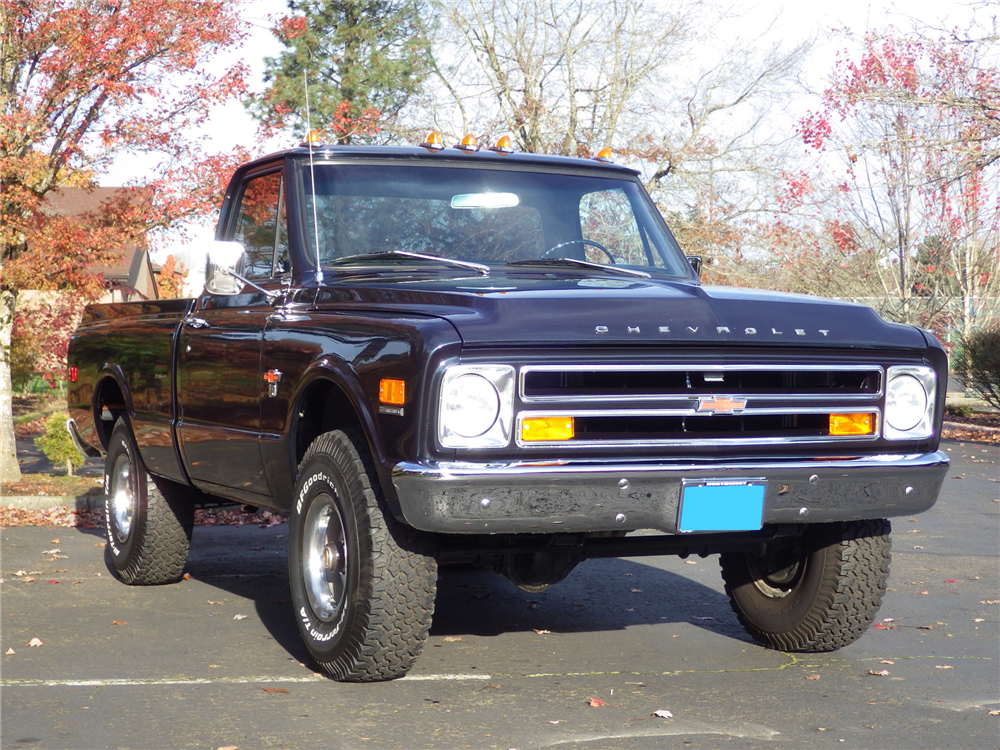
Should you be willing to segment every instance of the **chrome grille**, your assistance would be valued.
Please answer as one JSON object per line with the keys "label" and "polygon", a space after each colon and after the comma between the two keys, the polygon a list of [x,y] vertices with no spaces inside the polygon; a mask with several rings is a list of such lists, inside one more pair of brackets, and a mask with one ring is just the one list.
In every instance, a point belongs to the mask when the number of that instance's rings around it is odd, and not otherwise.
{"label": "chrome grille", "polygon": [[[522,405],[517,417],[518,444],[524,448],[562,446],[566,447],[724,445],[763,445],[781,443],[818,443],[877,440],[880,433],[884,372],[882,366],[863,364],[806,365],[775,363],[771,364],[655,365],[525,365],[519,372],[519,394]],[[521,441],[521,422],[527,417],[573,417],[575,436],[568,440]],[[875,429],[867,435],[831,434],[831,414],[870,413]]]}
{"label": "chrome grille", "polygon": [[535,365],[523,367],[520,374],[520,395],[524,402],[563,401],[655,400],[672,396],[706,395],[721,392],[755,395],[795,396],[820,399],[866,396],[877,398],[882,394],[883,367],[868,365],[777,365],[593,365]]}

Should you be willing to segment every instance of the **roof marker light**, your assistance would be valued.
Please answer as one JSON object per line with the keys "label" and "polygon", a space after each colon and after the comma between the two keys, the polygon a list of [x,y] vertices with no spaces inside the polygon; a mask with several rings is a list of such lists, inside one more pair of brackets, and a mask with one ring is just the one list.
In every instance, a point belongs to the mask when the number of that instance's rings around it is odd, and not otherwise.
{"label": "roof marker light", "polygon": [[436,152],[444,149],[444,145],[442,137],[440,133],[436,131],[433,131],[428,134],[424,143],[420,144],[423,148]]}
{"label": "roof marker light", "polygon": [[613,153],[611,147],[603,147],[593,158],[593,159],[603,163],[612,163],[612,157]]}
{"label": "roof marker light", "polygon": [[471,134],[466,134],[461,140],[459,144],[454,147],[467,153],[473,153],[479,150],[479,148],[476,137]]}
{"label": "roof marker light", "polygon": [[505,135],[498,139],[495,145],[489,148],[490,151],[504,155],[509,155],[514,151],[510,137]]}
{"label": "roof marker light", "polygon": [[323,145],[323,138],[321,132],[316,129],[311,129],[303,140],[300,145],[303,147],[317,148]]}

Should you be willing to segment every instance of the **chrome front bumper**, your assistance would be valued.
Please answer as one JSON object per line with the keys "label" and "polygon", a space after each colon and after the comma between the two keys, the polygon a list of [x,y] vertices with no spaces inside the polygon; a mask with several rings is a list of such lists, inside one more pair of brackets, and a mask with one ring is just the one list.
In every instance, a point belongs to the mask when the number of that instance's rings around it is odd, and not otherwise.
{"label": "chrome front bumper", "polygon": [[688,480],[765,480],[763,524],[812,523],[912,515],[928,509],[935,503],[950,462],[942,451],[925,454],[724,463],[627,464],[566,462],[559,465],[530,463],[500,464],[443,463],[431,465],[400,463],[393,468],[393,482],[405,521],[423,531],[455,533],[531,533],[584,532],[649,529],[678,534],[678,517],[682,484]]}

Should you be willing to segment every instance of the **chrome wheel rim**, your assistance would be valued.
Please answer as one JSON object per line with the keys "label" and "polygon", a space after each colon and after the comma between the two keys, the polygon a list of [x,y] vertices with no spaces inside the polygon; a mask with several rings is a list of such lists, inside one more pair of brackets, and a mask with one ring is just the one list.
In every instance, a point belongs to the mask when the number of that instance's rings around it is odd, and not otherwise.
{"label": "chrome wheel rim", "polygon": [[332,622],[342,606],[347,586],[347,556],[348,550],[343,521],[333,497],[325,492],[315,498],[308,511],[304,522],[302,542],[302,554],[303,576],[307,598],[316,617],[323,622]]}
{"label": "chrome wheel rim", "polygon": [[798,545],[791,545],[762,557],[747,555],[748,568],[755,587],[768,598],[780,599],[791,595],[800,581],[805,565],[801,550]]}
{"label": "chrome wheel rim", "polygon": [[117,459],[113,468],[111,483],[111,508],[115,535],[120,542],[124,542],[128,537],[132,527],[135,511],[135,492],[131,462],[127,454],[122,454]]}

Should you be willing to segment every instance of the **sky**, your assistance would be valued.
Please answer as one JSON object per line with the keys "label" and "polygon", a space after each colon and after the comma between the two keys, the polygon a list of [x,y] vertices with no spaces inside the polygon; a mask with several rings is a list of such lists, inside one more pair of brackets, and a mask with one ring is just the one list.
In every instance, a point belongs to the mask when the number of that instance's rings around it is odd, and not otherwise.
{"label": "sky", "polygon": [[[745,3],[734,3],[741,16],[728,28],[715,29],[721,44],[729,34],[753,35],[769,28],[768,39],[782,39],[791,44],[814,34],[817,39],[804,71],[806,81],[819,90],[832,67],[836,53],[845,47],[845,39],[833,31],[846,28],[859,35],[868,29],[893,25],[904,31],[915,22],[945,28],[962,25],[971,17],[973,8],[986,6],[986,14],[1000,13],[1000,0],[973,2],[966,0],[811,0],[751,0]],[[287,13],[286,0],[244,0],[245,17],[251,25],[249,36],[240,51],[215,61],[221,71],[240,59],[252,70],[249,79],[252,90],[263,88],[263,57],[277,55],[282,48],[270,32],[271,19]],[[221,150],[236,144],[253,144],[256,136],[256,124],[240,103],[235,101],[218,108],[200,134],[207,142],[205,148]],[[189,230],[193,242],[184,244],[170,238],[160,243],[153,253],[154,262],[162,262],[168,254],[174,254],[189,270],[187,294],[198,294],[203,280],[204,245],[214,235],[214,227],[204,226]],[[104,186],[118,186],[139,178],[153,165],[131,156],[118,162],[100,181]],[[293,145],[291,139],[278,139],[267,145],[276,150]]]}

